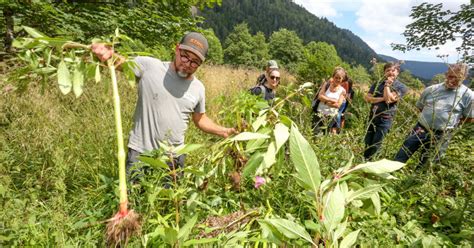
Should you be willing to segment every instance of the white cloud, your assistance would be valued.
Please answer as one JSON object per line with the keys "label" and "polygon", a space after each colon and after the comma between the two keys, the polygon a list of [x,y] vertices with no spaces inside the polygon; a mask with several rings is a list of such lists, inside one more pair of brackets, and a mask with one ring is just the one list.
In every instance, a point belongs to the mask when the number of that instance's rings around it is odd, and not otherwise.
{"label": "white cloud", "polygon": [[[469,0],[451,0],[447,1],[435,0],[294,0],[294,2],[302,6],[315,15],[321,17],[325,17],[333,21],[337,26],[339,21],[342,21],[344,27],[352,31],[361,38],[374,50],[379,53],[395,57],[399,59],[407,60],[440,61],[435,55],[445,54],[449,54],[449,60],[454,61],[459,57],[455,48],[459,44],[449,42],[438,50],[433,50],[423,49],[419,51],[412,51],[405,53],[398,51],[392,51],[391,43],[405,43],[405,39],[402,34],[405,30],[405,26],[412,22],[410,15],[412,6],[416,6],[424,2],[435,4],[443,2],[443,9],[449,9],[453,11],[458,11],[461,4],[469,4]],[[354,22],[344,22],[347,13],[353,14]]]}
{"label": "white cloud", "polygon": [[[450,60],[454,61],[459,57],[455,48],[458,44],[449,42],[438,50],[432,49],[431,50],[425,49],[403,53],[399,51],[392,51],[391,43],[405,43],[405,39],[402,34],[406,25],[412,22],[410,15],[412,7],[420,4],[427,0],[387,0],[382,2],[375,3],[371,0],[363,0],[359,8],[356,12],[357,19],[356,24],[363,29],[364,34],[359,34],[364,41],[373,49],[378,53],[384,54],[405,60],[425,60],[435,61],[439,60],[435,55],[448,54]],[[449,9],[454,11],[458,10],[460,5],[464,3],[468,3],[468,0],[453,0],[443,4],[443,9]],[[437,4],[440,1],[432,0],[428,0],[429,3]]]}
{"label": "white cloud", "polygon": [[411,9],[410,4],[411,0],[390,0],[380,3],[374,4],[373,0],[364,0],[356,13],[357,19],[356,23],[366,32],[374,32],[381,31],[379,32],[397,33],[399,34],[403,32],[406,25],[410,23],[411,20],[409,14]]}

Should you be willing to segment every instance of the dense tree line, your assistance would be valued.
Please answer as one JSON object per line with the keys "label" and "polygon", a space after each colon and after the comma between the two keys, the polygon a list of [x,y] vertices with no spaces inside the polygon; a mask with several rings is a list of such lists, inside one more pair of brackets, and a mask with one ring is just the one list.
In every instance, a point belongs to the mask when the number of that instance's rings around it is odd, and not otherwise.
{"label": "dense tree line", "polygon": [[[207,63],[262,68],[267,59],[275,59],[285,69],[295,74],[301,82],[308,81],[319,83],[328,78],[335,66],[342,66],[353,73],[355,82],[368,82],[368,73],[362,65],[366,65],[370,57],[359,60],[347,57],[346,48],[354,53],[358,51],[354,43],[341,48],[339,43],[319,41],[304,42],[310,39],[303,27],[274,29],[292,16],[306,16],[308,24],[314,22],[315,30],[334,29],[335,34],[348,36],[330,22],[316,18],[295,4],[280,0],[271,3],[267,0],[255,2],[247,0],[241,2],[225,1],[223,6],[214,9],[234,7],[237,11],[227,13],[230,21],[245,17],[239,11],[247,9],[252,22],[239,23],[229,27],[229,30],[219,29],[202,29],[197,26],[204,21],[203,17],[195,16],[196,7],[212,6],[220,0],[169,1],[54,1],[14,1],[7,3],[2,3],[4,19],[12,25],[10,33],[6,32],[4,49],[8,50],[10,39],[26,35],[21,26],[31,26],[52,37],[61,37],[87,43],[93,37],[106,39],[117,27],[136,42],[125,43],[121,46],[137,46],[130,50],[149,52],[162,59],[170,59],[172,48],[185,31],[199,30],[209,39],[210,48]],[[270,17],[270,13],[285,13],[289,14],[287,18],[272,17],[270,26],[257,17]],[[262,31],[252,32],[255,26],[261,27]],[[329,30],[318,33],[323,34],[330,34]],[[217,19],[209,18],[210,23]]]}
{"label": "dense tree line", "polygon": [[220,0],[167,1],[147,1],[139,0],[117,1],[110,0],[106,1],[96,1],[92,0],[80,1],[57,1],[53,0],[41,1],[17,1],[2,1],[0,5],[4,21],[7,25],[0,30],[4,35],[4,50],[10,50],[13,38],[21,37],[27,34],[22,30],[21,25],[31,26],[52,37],[61,37],[82,42],[89,42],[92,37],[105,38],[117,28],[135,40],[139,41],[140,50],[147,49],[165,57],[169,47],[174,45],[185,31],[196,30],[196,24],[202,22],[202,18],[193,16],[192,8],[210,6],[220,2]]}
{"label": "dense tree line", "polygon": [[251,33],[263,32],[267,38],[274,32],[282,28],[295,31],[305,44],[314,41],[322,41],[334,45],[342,59],[351,64],[361,64],[368,68],[370,59],[377,56],[375,52],[363,41],[348,30],[338,28],[331,22],[324,18],[319,18],[310,13],[302,7],[289,0],[225,0],[220,6],[204,9],[201,14],[205,19],[204,26],[213,28],[217,36],[223,41],[233,29],[236,24],[246,22]]}

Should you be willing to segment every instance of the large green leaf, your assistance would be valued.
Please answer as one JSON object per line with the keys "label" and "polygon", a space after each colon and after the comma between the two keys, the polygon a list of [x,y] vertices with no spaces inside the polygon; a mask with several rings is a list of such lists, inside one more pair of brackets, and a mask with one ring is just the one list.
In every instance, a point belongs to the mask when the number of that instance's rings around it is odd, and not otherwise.
{"label": "large green leaf", "polygon": [[337,184],[332,191],[329,191],[326,196],[324,206],[323,214],[324,218],[323,222],[325,227],[327,231],[331,231],[337,227],[342,220],[344,216],[345,208],[345,199],[344,195],[340,189],[339,183]]}
{"label": "large green leaf", "polygon": [[278,231],[286,237],[290,239],[295,239],[302,238],[314,245],[315,245],[312,240],[311,237],[305,229],[300,225],[296,223],[286,219],[265,219],[264,221],[269,224],[276,228]]}
{"label": "large green leaf", "polygon": [[267,121],[266,118],[267,120],[267,114],[265,114],[267,113],[263,114],[258,117],[257,118],[252,124],[252,127],[254,131],[257,131],[260,127],[265,125]]}
{"label": "large green leaf", "polygon": [[229,140],[234,141],[244,141],[258,139],[267,139],[271,136],[267,135],[258,133],[247,132],[244,132],[240,133],[234,137]]}
{"label": "large green leaf", "polygon": [[352,200],[361,199],[365,199],[371,197],[371,195],[372,195],[380,190],[383,186],[384,185],[378,184],[373,184],[375,185],[370,185],[354,192],[350,192],[348,196],[347,194],[346,200],[346,204],[350,203]]}
{"label": "large green leaf", "polygon": [[288,127],[281,123],[277,123],[275,126],[274,133],[276,145],[276,152],[278,152],[281,147],[286,143],[289,137],[289,131]]}
{"label": "large green leaf", "polygon": [[308,142],[297,129],[296,125],[292,124],[290,136],[290,156],[293,163],[296,169],[298,176],[304,184],[303,187],[316,193],[318,192],[321,181],[321,176],[318,162],[314,151]]}
{"label": "large green leaf", "polygon": [[83,68],[79,63],[78,66],[77,64],[73,73],[73,91],[77,99],[83,92],[84,78],[84,73]]}
{"label": "large green leaf", "polygon": [[40,38],[47,37],[47,36],[33,28],[26,26],[22,26],[25,31],[31,36],[35,38]]}
{"label": "large green leaf", "polygon": [[125,62],[121,65],[124,73],[130,86],[134,87],[135,85],[136,80],[134,70],[135,68],[136,70],[137,66],[135,62],[131,60]]}
{"label": "large green leaf", "polygon": [[261,174],[266,170],[270,168],[276,161],[276,149],[275,142],[271,142],[268,146],[267,152],[265,153],[262,166],[257,169],[256,174]]}
{"label": "large green leaf", "polygon": [[180,228],[178,235],[178,240],[179,238],[182,242],[188,239],[189,234],[190,234],[192,229],[196,223],[198,216],[199,215],[194,215],[184,226]]}
{"label": "large green leaf", "polygon": [[176,157],[177,156],[184,154],[189,154],[189,153],[202,147],[204,145],[198,144],[186,144],[184,145],[183,145],[176,147],[174,151],[176,153]]}
{"label": "large green leaf", "polygon": [[100,65],[99,63],[98,63],[95,69],[95,74],[94,78],[96,83],[100,82],[101,80]]}
{"label": "large green leaf", "polygon": [[170,227],[166,227],[164,230],[164,234],[162,234],[162,238],[165,243],[170,244],[175,244],[178,239],[178,231],[175,229]]}
{"label": "large green leaf", "polygon": [[66,95],[67,94],[71,91],[72,87],[71,76],[66,64],[64,61],[61,61],[58,66],[57,73],[59,87],[61,92]]}
{"label": "large green leaf", "polygon": [[357,239],[358,235],[360,231],[360,229],[355,231],[354,231],[350,233],[346,236],[345,237],[341,242],[339,246],[339,248],[347,248],[352,247],[355,243]]}
{"label": "large green leaf", "polygon": [[333,240],[338,240],[342,235],[346,229],[347,227],[347,220],[343,222],[338,225],[333,234]]}
{"label": "large green leaf", "polygon": [[150,157],[142,156],[138,156],[138,159],[143,162],[153,166],[153,167],[158,168],[169,169],[169,167],[165,162],[160,159]]}
{"label": "large green leaf", "polygon": [[382,159],[382,160],[374,162],[369,162],[355,166],[351,171],[362,170],[368,173],[379,174],[389,173],[398,170],[403,167],[405,166],[405,164],[400,162],[388,160],[386,159]]}
{"label": "large green leaf", "polygon": [[262,164],[263,158],[263,154],[259,152],[257,152],[252,155],[247,162],[242,172],[242,177],[244,178],[249,177],[254,175],[257,170],[258,167]]}
{"label": "large green leaf", "polygon": [[284,243],[284,237],[275,227],[268,223],[263,220],[258,220],[258,224],[259,223],[261,227],[262,237],[273,243],[277,244],[275,245],[280,245]]}
{"label": "large green leaf", "polygon": [[380,214],[381,210],[380,196],[379,195],[377,191],[376,193],[372,194],[371,197],[372,202],[374,206],[375,213],[378,215]]}

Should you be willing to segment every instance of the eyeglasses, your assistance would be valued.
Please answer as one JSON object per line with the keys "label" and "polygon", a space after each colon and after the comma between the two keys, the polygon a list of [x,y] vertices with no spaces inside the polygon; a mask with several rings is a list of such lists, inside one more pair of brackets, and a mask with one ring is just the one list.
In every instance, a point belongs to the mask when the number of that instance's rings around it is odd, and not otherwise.
{"label": "eyeglasses", "polygon": [[190,66],[194,68],[200,67],[201,63],[191,59],[184,51],[180,50],[180,58],[181,62],[186,63],[190,62]]}
{"label": "eyeglasses", "polygon": [[274,76],[270,76],[270,79],[278,81],[280,80],[280,77]]}

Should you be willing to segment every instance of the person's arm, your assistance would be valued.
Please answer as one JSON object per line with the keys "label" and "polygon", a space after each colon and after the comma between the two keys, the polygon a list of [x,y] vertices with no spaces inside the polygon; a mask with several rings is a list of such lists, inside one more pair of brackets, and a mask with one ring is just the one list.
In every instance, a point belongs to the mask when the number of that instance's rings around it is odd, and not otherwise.
{"label": "person's arm", "polygon": [[344,101],[345,97],[345,94],[342,94],[340,95],[338,100],[330,99],[334,101],[326,104],[329,106],[335,108],[340,108],[340,107]]}
{"label": "person's arm", "polygon": [[384,89],[383,97],[384,101],[388,104],[397,102],[399,100],[399,96],[397,91],[391,89],[391,87],[396,78],[392,77],[388,77],[385,82]]}
{"label": "person's arm", "polygon": [[204,113],[193,113],[192,117],[193,121],[198,128],[204,132],[220,136],[226,138],[233,134],[235,134],[238,132],[233,128],[229,128],[223,127],[219,125],[214,122]]}
{"label": "person's arm", "polygon": [[420,96],[420,97],[417,101],[415,105],[419,112],[422,112],[425,105],[426,98],[429,93],[430,91],[431,93],[431,87],[427,87],[429,88],[424,89]]}
{"label": "person's arm", "polygon": [[474,107],[473,103],[474,99],[474,94],[470,94],[470,98],[469,96],[466,101],[467,104],[463,105],[465,106],[463,109],[462,116],[460,120],[460,122],[461,124],[466,123],[474,123]]}
{"label": "person's arm", "polygon": [[338,102],[337,101],[326,96],[325,93],[326,92],[328,88],[327,83],[328,85],[328,82],[324,82],[326,83],[323,83],[320,89],[318,94],[318,98],[320,101],[321,102],[329,106],[329,104],[334,103]]}
{"label": "person's arm", "polygon": [[100,61],[104,62],[113,57],[115,58],[115,65],[116,69],[121,70],[121,65],[125,62],[126,58],[114,52],[114,50],[110,47],[102,43],[93,43],[91,46],[91,51],[97,56]]}
{"label": "person's arm", "polygon": [[364,100],[369,103],[372,104],[382,102],[384,101],[384,98],[382,97],[374,97],[374,95],[375,89],[377,85],[375,82],[374,85],[373,83],[369,89],[368,93],[364,96]]}
{"label": "person's arm", "polygon": [[371,94],[373,93],[367,93],[364,97],[365,101],[372,104],[381,102],[385,101],[383,97],[375,97]]}

